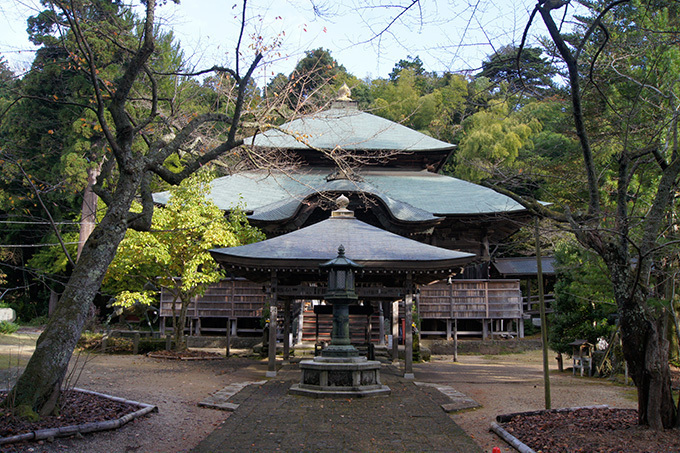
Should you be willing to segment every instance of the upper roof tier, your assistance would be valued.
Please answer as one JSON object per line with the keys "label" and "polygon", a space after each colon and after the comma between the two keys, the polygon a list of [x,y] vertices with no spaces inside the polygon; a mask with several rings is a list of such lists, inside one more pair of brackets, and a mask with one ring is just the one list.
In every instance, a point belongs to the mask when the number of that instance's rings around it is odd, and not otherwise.
{"label": "upper roof tier", "polygon": [[330,109],[311,114],[283,124],[277,129],[272,129],[245,139],[244,144],[261,147],[293,150],[309,164],[334,166],[332,160],[325,158],[314,149],[333,150],[338,148],[354,152],[365,152],[388,151],[395,154],[388,165],[402,167],[429,168],[436,171],[440,169],[455,146],[386,119],[358,110],[356,102],[349,100],[335,100]]}

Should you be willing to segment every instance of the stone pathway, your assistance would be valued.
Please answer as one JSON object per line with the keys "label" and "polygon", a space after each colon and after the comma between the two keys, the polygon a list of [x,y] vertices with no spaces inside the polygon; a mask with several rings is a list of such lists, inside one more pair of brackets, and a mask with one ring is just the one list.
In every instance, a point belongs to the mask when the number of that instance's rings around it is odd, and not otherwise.
{"label": "stone pathway", "polygon": [[232,415],[219,427],[195,448],[194,452],[239,451],[349,451],[450,451],[481,452],[476,444],[442,409],[442,405],[453,404],[452,399],[434,386],[416,384],[400,377],[395,367],[382,367],[381,380],[393,390],[390,396],[353,399],[317,399],[287,394],[291,384],[299,382],[299,372],[294,364],[279,370],[277,377],[267,382],[249,385],[222,402],[236,405]]}

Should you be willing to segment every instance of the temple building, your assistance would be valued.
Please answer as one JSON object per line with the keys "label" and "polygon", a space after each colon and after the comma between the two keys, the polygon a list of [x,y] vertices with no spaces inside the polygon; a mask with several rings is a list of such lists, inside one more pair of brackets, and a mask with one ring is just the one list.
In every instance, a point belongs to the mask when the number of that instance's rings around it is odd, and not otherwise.
{"label": "temple building", "polygon": [[[325,110],[296,119],[245,140],[246,145],[265,154],[280,151],[295,157],[299,164],[294,170],[253,169],[213,180],[210,198],[225,211],[244,203],[250,223],[262,229],[269,238],[266,245],[213,251],[213,255],[233,277],[213,286],[188,309],[192,335],[224,335],[227,327],[233,337],[261,336],[263,316],[273,304],[279,308],[279,338],[292,338],[291,344],[323,342],[330,338],[330,308],[320,300],[325,277],[314,267],[333,258],[340,244],[346,249],[347,257],[366,266],[357,276],[360,304],[350,308],[352,342],[374,344],[405,342],[410,313],[405,313],[403,301],[413,296],[422,336],[449,338],[454,334],[489,337],[498,334],[523,336],[523,312],[519,278],[490,278],[491,251],[529,221],[530,215],[521,205],[494,190],[439,173],[454,150],[454,146],[388,120],[359,110],[347,90]],[[348,199],[343,209],[364,226],[348,237],[335,230],[341,224],[327,224],[340,196]],[[446,266],[427,265],[429,252],[446,261]],[[161,316],[171,316],[171,301],[161,298]],[[370,253],[379,254],[374,247],[379,245],[381,265],[371,261]],[[156,203],[167,202],[167,192],[154,195]],[[272,302],[271,293],[277,285],[279,299]],[[309,253],[307,268],[295,260],[302,260]],[[413,243],[425,244],[430,249],[415,247]],[[296,244],[294,254],[289,247],[293,240]],[[337,244],[341,235],[347,243]]]}

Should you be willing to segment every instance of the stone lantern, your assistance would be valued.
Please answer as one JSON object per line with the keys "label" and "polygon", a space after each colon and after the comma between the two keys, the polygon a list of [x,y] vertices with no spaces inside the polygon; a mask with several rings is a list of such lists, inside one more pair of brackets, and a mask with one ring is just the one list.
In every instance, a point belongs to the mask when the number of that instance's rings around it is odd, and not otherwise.
{"label": "stone lantern", "polygon": [[357,349],[351,345],[349,330],[349,303],[357,303],[358,297],[355,291],[355,271],[362,267],[346,257],[344,248],[341,244],[338,250],[338,257],[319,266],[328,269],[328,286],[324,299],[333,306],[333,325],[331,337],[331,344],[322,351],[322,357],[354,357],[359,355]]}
{"label": "stone lantern", "polygon": [[[361,356],[355,347],[351,345],[349,330],[349,305],[358,301],[355,286],[355,272],[362,267],[345,256],[345,248],[340,244],[337,257],[319,265],[321,269],[328,269],[328,286],[324,299],[333,306],[333,326],[330,345],[323,350],[320,356],[310,360],[304,360],[299,363],[301,374],[301,381],[290,388],[289,393],[317,398],[322,397],[364,397],[390,394],[390,388],[380,382],[380,362]],[[331,222],[337,222],[337,227],[355,221],[353,213],[347,209],[349,201],[344,195],[338,198],[338,207],[331,215]]]}

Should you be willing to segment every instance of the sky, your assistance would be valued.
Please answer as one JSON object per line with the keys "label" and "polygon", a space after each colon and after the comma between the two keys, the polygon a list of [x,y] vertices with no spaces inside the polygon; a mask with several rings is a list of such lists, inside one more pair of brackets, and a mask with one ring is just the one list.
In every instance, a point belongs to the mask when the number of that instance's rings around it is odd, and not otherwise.
{"label": "sky", "polygon": [[[409,5],[411,0],[252,0],[248,2],[246,31],[241,48],[241,71],[253,56],[251,46],[260,35],[263,45],[269,48],[256,78],[264,82],[277,73],[289,74],[305,51],[321,47],[329,50],[334,58],[352,74],[363,79],[385,78],[400,59],[419,55],[427,71],[476,72],[485,58],[503,45],[519,42],[534,0],[422,0],[407,11],[390,5]],[[165,27],[172,29],[187,57],[197,69],[210,67],[215,64],[235,66],[235,51],[241,15],[242,2],[219,0],[182,0],[179,6],[167,0],[158,9],[159,22]],[[0,0],[0,53],[18,75],[30,67],[35,47],[26,39],[26,18],[40,10],[39,0]],[[537,20],[532,30],[532,38],[545,33]]]}

